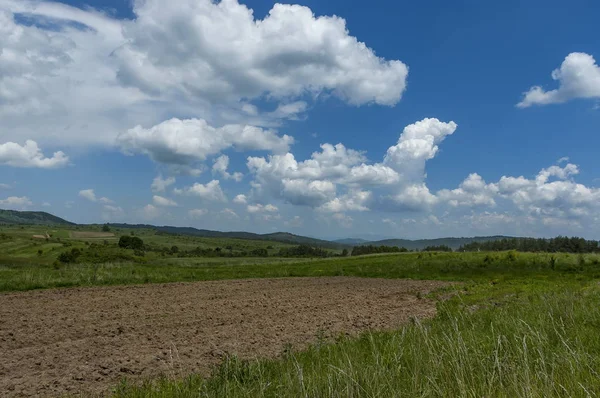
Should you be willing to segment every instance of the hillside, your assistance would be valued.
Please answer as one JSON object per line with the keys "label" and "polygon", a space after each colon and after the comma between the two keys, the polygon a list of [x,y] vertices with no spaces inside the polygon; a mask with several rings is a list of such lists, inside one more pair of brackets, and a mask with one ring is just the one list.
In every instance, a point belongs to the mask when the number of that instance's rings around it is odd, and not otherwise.
{"label": "hillside", "polygon": [[0,224],[22,224],[45,225],[75,225],[75,224],[53,215],[45,212],[30,211],[26,211],[4,210],[0,209]]}
{"label": "hillside", "polygon": [[172,234],[188,235],[192,236],[212,238],[227,238],[253,240],[273,241],[277,242],[295,244],[303,244],[325,248],[334,249],[341,249],[349,247],[339,243],[296,235],[290,233],[280,232],[265,234],[261,234],[239,231],[225,232],[201,229],[190,227],[158,226],[143,224],[137,224],[133,225],[127,224],[110,224],[110,226],[118,228],[135,228],[154,229],[161,232]]}
{"label": "hillside", "polygon": [[370,244],[373,242],[368,240],[357,238],[347,238],[345,239],[338,239],[334,241],[333,242],[345,245],[355,246],[356,245]]}
{"label": "hillside", "polygon": [[485,242],[499,240],[513,237],[503,236],[486,236],[482,237],[467,237],[455,238],[451,237],[447,238],[413,240],[401,239],[392,239],[370,242],[366,244],[404,247],[410,250],[421,250],[426,247],[431,246],[439,246],[443,245],[448,246],[454,250],[458,249],[460,246],[475,242]]}

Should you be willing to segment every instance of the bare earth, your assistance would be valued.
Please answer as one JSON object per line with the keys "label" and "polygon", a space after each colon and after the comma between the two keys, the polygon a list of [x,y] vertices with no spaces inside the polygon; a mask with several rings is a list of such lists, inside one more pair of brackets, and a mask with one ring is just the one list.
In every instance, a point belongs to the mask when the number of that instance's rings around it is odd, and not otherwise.
{"label": "bare earth", "polygon": [[289,343],[295,350],[315,341],[318,335],[335,336],[342,332],[353,334],[366,330],[396,328],[413,317],[432,317],[435,313],[435,302],[417,298],[417,292],[426,293],[445,285],[441,282],[334,277],[330,278],[288,278],[145,285],[141,286],[62,289],[16,293],[0,294],[0,396],[52,396],[76,393],[104,393],[124,377],[137,380],[164,374],[183,375],[193,372],[206,373],[227,354],[237,354],[245,358],[278,356]]}

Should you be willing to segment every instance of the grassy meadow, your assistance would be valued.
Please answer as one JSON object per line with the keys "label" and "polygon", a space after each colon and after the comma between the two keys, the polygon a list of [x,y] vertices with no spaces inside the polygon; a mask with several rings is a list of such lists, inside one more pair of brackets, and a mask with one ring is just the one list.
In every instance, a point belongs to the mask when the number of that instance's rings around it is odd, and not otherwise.
{"label": "grassy meadow", "polygon": [[[438,300],[438,314],[434,319],[410,324],[396,331],[366,333],[358,338],[321,339],[307,350],[286,349],[279,358],[245,361],[230,356],[208,376],[171,373],[160,379],[135,384],[125,380],[113,389],[113,397],[132,397],[594,397],[600,394],[600,255],[501,252],[461,253],[405,253],[319,259],[272,257],[285,243],[161,235],[150,230],[114,231],[115,238],[72,238],[75,227],[49,229],[28,227],[0,227],[0,292],[72,286],[90,286],[248,278],[318,276],[348,276],[447,280],[459,283],[442,291],[432,293],[431,297]],[[153,250],[138,256],[116,246],[118,235],[133,233],[151,245],[191,250],[198,247],[225,248],[231,252],[261,248],[268,249],[269,257],[185,257]],[[56,258],[62,252],[74,248],[90,251],[99,250],[109,258],[124,256],[124,261],[96,261],[57,265]],[[53,236],[49,239],[38,239],[31,236],[46,233]],[[85,229],[100,231],[100,225]]]}

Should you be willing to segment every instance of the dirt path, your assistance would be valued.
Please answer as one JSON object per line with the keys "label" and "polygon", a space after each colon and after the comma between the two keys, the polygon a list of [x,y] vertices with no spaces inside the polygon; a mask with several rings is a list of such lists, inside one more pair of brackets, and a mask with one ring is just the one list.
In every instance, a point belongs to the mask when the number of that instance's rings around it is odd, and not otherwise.
{"label": "dirt path", "polygon": [[191,372],[207,372],[212,364],[218,363],[225,353],[235,353],[246,358],[279,355],[287,344],[299,349],[316,340],[318,334],[336,335],[342,332],[355,333],[369,329],[396,328],[413,316],[428,317],[435,314],[435,305],[431,301],[417,298],[416,292],[427,292],[444,285],[439,282],[371,279],[335,277],[331,278],[289,278],[166,284],[122,287],[62,289],[18,293],[0,294],[0,396],[53,396],[68,393],[105,391],[125,376],[134,379],[151,377],[163,373],[184,375]]}

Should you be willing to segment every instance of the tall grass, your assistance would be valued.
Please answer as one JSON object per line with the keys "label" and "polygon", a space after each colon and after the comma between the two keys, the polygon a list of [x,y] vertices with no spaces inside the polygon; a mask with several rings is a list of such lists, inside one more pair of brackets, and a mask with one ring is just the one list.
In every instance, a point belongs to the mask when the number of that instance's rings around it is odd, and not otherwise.
{"label": "tall grass", "polygon": [[[346,276],[454,280],[484,282],[492,282],[508,288],[522,288],[522,283],[533,284],[553,280],[560,280],[564,277],[586,280],[600,277],[600,255],[540,254],[507,252],[503,253],[410,253],[323,259],[232,258],[228,259],[198,258],[153,260],[146,263],[121,263],[65,265],[55,268],[51,265],[39,265],[29,259],[0,258],[0,291],[27,290],[45,288],[75,286],[113,285],[271,277],[326,276]],[[516,279],[518,284],[509,286]]]}
{"label": "tall grass", "polygon": [[483,307],[471,308],[458,298],[440,305],[439,314],[435,319],[422,323],[416,322],[396,332],[368,333],[357,339],[342,338],[335,344],[318,344],[303,352],[289,354],[277,360],[244,361],[231,357],[214,370],[212,377],[191,376],[185,379],[163,379],[138,386],[123,383],[114,391],[114,397],[123,398],[150,397],[416,397],[590,397],[600,395],[600,295],[597,285],[586,289],[553,290],[515,297],[500,302],[488,301]]}

